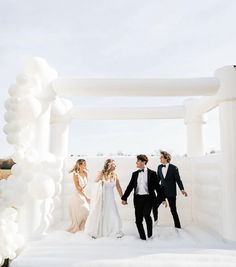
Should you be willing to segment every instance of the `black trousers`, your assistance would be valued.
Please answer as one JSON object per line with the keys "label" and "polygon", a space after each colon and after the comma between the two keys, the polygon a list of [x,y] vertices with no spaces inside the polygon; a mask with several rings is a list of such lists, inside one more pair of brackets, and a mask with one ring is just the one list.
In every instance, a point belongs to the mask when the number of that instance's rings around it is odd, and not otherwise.
{"label": "black trousers", "polygon": [[[174,223],[176,228],[181,228],[181,226],[178,215],[176,205],[176,197],[166,197],[168,201],[170,209],[171,212],[173,217]],[[161,204],[163,201],[164,200],[157,196],[154,201],[153,206],[153,216],[155,221],[159,220],[158,219],[158,209]]]}
{"label": "black trousers", "polygon": [[144,218],[146,223],[147,229],[147,236],[150,237],[152,236],[152,225],[151,210],[153,206],[153,202],[151,197],[148,195],[135,195],[134,201],[135,213],[136,224],[140,237],[142,240],[146,240],[146,236],[143,225],[143,220]]}

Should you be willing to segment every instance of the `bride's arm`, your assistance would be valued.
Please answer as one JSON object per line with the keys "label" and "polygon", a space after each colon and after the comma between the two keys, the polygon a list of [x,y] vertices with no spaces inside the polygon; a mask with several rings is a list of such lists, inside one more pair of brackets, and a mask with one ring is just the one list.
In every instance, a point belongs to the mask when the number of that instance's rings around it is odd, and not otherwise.
{"label": "bride's arm", "polygon": [[98,176],[96,178],[95,182],[98,182],[102,180],[102,176],[103,176],[102,172],[99,172]]}
{"label": "bride's arm", "polygon": [[123,192],[119,182],[118,175],[116,178],[116,187],[118,192],[120,196],[121,198],[123,194]]}

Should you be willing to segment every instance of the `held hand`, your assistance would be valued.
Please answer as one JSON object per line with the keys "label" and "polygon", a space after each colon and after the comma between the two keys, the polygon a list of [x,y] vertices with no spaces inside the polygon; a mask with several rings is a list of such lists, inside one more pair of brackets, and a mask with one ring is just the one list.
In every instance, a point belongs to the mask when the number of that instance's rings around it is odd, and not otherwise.
{"label": "held hand", "polygon": [[122,200],[122,205],[127,205],[128,204],[127,201]]}
{"label": "held hand", "polygon": [[188,195],[186,191],[183,190],[181,191],[184,196],[187,197]]}
{"label": "held hand", "polygon": [[161,203],[163,204],[166,209],[167,207],[167,203],[168,202],[164,201]]}

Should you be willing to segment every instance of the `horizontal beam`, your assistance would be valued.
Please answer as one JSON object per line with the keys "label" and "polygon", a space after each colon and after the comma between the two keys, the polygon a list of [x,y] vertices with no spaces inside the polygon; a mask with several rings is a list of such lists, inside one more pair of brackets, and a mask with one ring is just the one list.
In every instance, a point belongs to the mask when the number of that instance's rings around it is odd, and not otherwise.
{"label": "horizontal beam", "polygon": [[88,108],[78,107],[74,106],[70,112],[70,116],[72,119],[89,120],[119,120],[154,119],[180,119],[184,118],[184,111],[185,113],[184,107],[180,106],[162,107],[148,107],[130,108],[126,107],[104,108]]}
{"label": "horizontal beam", "polygon": [[51,85],[57,94],[63,96],[96,96],[100,97],[105,96],[208,96],[216,94],[218,90],[219,84],[217,78],[202,78],[180,79],[93,79],[65,78],[58,78],[53,81]]}

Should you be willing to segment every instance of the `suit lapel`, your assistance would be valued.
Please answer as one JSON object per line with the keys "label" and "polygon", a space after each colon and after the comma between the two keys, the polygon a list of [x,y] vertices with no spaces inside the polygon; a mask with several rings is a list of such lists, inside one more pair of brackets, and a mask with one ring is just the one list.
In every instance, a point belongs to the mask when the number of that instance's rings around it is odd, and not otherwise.
{"label": "suit lapel", "polygon": [[166,178],[163,176],[162,169],[164,167],[160,166],[159,170],[157,171],[159,171],[161,176],[161,180],[164,180]]}
{"label": "suit lapel", "polygon": [[170,170],[171,166],[171,164],[169,164],[168,169],[166,173],[165,179],[166,177],[167,179],[167,176]]}
{"label": "suit lapel", "polygon": [[149,189],[150,181],[150,177],[151,173],[149,169],[147,167],[147,181],[148,187]]}

